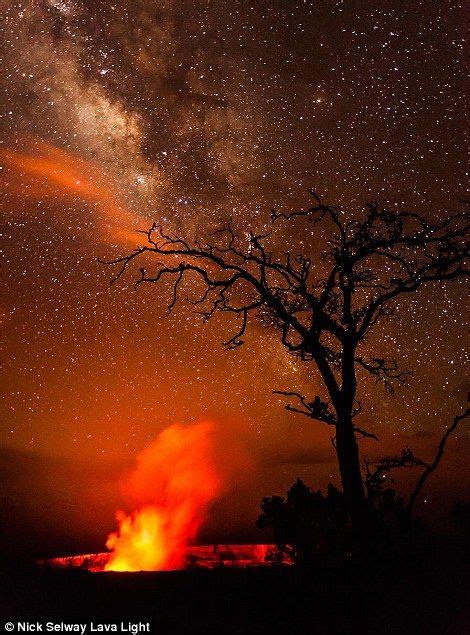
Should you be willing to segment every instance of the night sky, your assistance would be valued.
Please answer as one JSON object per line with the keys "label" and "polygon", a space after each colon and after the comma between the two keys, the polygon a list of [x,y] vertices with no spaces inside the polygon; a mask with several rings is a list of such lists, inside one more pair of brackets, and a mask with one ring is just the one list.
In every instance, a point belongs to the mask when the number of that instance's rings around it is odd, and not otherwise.
{"label": "night sky", "polygon": [[[239,232],[268,225],[270,208],[294,209],[308,204],[307,187],[314,187],[327,203],[344,205],[354,215],[368,199],[442,218],[459,208],[465,196],[463,161],[463,5],[457,2],[271,1],[267,2],[144,0],[107,2],[63,0],[0,1],[3,29],[1,88],[2,276],[1,322],[3,351],[0,467],[4,505],[46,532],[45,516],[60,534],[98,541],[102,527],[111,525],[120,474],[151,439],[168,424],[212,418],[219,427],[222,446],[235,434],[253,460],[253,469],[239,482],[233,497],[248,497],[252,518],[260,495],[281,492],[299,475],[318,487],[337,477],[328,429],[286,412],[272,389],[300,389],[313,396],[318,386],[315,371],[289,356],[268,328],[254,324],[241,350],[224,352],[222,345],[231,326],[219,316],[206,325],[184,304],[166,318],[167,288],[150,286],[134,291],[132,275],[109,287],[113,270],[97,261],[126,253],[143,241],[137,232],[156,221],[186,236],[199,236],[231,215]],[[393,398],[371,382],[361,385],[365,423],[384,440],[380,449],[367,444],[367,452],[395,451],[407,443],[427,454],[436,435],[463,406],[466,394],[466,284],[462,281],[427,288],[401,302],[400,317],[378,329],[369,344],[377,354],[395,354],[403,367],[416,374]],[[470,478],[460,469],[469,435],[463,427],[449,445],[447,471],[453,469],[455,496],[464,492]],[[300,238],[293,227],[284,238],[289,250]]]}

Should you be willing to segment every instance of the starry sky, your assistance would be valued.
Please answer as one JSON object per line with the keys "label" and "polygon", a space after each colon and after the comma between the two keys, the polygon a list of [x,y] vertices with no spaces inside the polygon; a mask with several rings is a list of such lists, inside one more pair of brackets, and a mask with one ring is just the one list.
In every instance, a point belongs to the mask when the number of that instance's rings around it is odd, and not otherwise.
{"label": "starry sky", "polygon": [[[260,495],[283,490],[298,475],[320,486],[336,475],[328,429],[286,412],[272,389],[300,389],[313,396],[319,388],[316,373],[289,356],[266,327],[253,325],[242,350],[223,352],[228,325],[220,316],[206,325],[184,305],[167,318],[165,288],[134,289],[129,277],[110,287],[111,269],[97,261],[124,254],[141,242],[138,232],[156,222],[192,238],[231,216],[239,232],[265,227],[272,207],[291,209],[307,205],[307,187],[314,187],[328,203],[342,205],[357,214],[365,201],[376,200],[393,208],[409,208],[439,219],[456,210],[465,197],[463,158],[463,5],[458,2],[291,1],[118,0],[110,3],[87,0],[0,1],[3,37],[0,172],[2,187],[2,392],[0,467],[5,504],[37,528],[53,524],[61,535],[78,536],[84,545],[98,538],[89,527],[111,527],[119,475],[155,435],[169,424],[209,418],[241,439],[253,460],[253,470],[238,487],[230,504],[241,511],[248,492],[254,510]],[[467,290],[463,281],[425,289],[400,303],[400,318],[381,327],[369,344],[380,354],[395,354],[404,368],[415,372],[411,382],[392,397],[370,382],[361,386],[365,424],[382,438],[381,454],[409,444],[428,454],[436,435],[465,402]],[[448,468],[461,465],[469,434],[462,429],[450,444]],[[465,491],[470,478],[460,470],[456,488]],[[288,248],[300,239],[294,228],[284,237]]]}

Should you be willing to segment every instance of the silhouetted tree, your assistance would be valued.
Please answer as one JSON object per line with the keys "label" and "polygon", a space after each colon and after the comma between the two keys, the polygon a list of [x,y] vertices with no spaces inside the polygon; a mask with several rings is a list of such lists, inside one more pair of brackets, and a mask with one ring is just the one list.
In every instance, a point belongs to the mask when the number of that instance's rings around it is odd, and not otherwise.
{"label": "silhouetted tree", "polygon": [[[142,267],[136,284],[156,283],[169,276],[173,290],[168,306],[170,312],[177,302],[186,276],[194,276],[193,286],[198,295],[190,299],[207,321],[218,311],[239,316],[240,325],[224,344],[228,349],[241,346],[251,316],[278,329],[280,340],[289,352],[305,362],[316,366],[328,395],[327,401],[318,396],[307,398],[297,391],[276,391],[298,400],[286,406],[288,410],[299,412],[334,429],[334,442],[344,493],[350,506],[354,526],[360,530],[367,515],[367,501],[362,478],[357,438],[374,435],[356,424],[355,419],[362,409],[357,397],[357,374],[359,369],[382,383],[387,391],[393,392],[395,384],[404,382],[409,374],[400,369],[395,359],[376,355],[364,346],[367,336],[378,323],[395,313],[399,296],[412,293],[427,283],[449,280],[468,275],[466,264],[469,225],[464,214],[456,213],[434,223],[417,213],[385,210],[375,203],[368,204],[362,217],[351,216],[339,208],[325,205],[312,190],[313,207],[288,213],[271,212],[271,225],[273,232],[282,224],[302,219],[308,221],[309,228],[300,239],[296,253],[280,251],[272,232],[237,234],[230,222],[211,234],[207,241],[200,242],[173,235],[158,225],[153,225],[146,234],[147,244],[127,255],[112,261],[120,266],[114,280],[120,277],[131,263],[145,256],[157,256],[151,272]],[[322,236],[321,223],[329,234],[328,245],[312,267],[312,255],[303,253],[303,246]]]}
{"label": "silhouetted tree", "polygon": [[443,435],[440,441],[433,461],[429,464],[421,463],[424,465],[424,469],[417,482],[409,498],[406,508],[407,514],[411,515],[418,496],[423,488],[426,482],[431,475],[438,467],[443,456],[446,444],[450,436],[457,428],[461,421],[467,419],[470,415],[470,409],[467,408],[463,413],[454,417],[452,423]]}
{"label": "silhouetted tree", "polygon": [[346,535],[350,519],[347,503],[343,493],[330,484],[326,496],[319,490],[314,493],[301,479],[297,480],[287,492],[285,499],[279,496],[264,497],[260,505],[262,512],[257,521],[257,527],[262,528],[269,528],[273,530],[275,543],[280,550],[289,554],[293,561],[299,563],[309,563],[316,552],[331,551],[338,547],[339,542],[345,544],[347,540]]}
{"label": "silhouetted tree", "polygon": [[[296,562],[308,562],[317,551],[343,551],[351,546],[349,531],[351,525],[350,506],[343,493],[330,484],[325,497],[321,491],[314,492],[298,478],[284,498],[278,496],[264,497],[260,505],[262,512],[256,523],[259,528],[272,528],[277,548],[289,555]],[[428,478],[437,468],[443,456],[447,440],[462,421],[470,416],[470,410],[466,409],[462,414],[456,416],[441,438],[433,461],[429,464],[416,457],[410,447],[405,447],[400,454],[384,457],[372,464],[365,456],[363,466],[363,479],[369,511],[369,522],[374,534],[374,543],[368,542],[368,548],[373,546],[382,548],[395,542],[398,536],[404,536],[411,527],[411,511]],[[391,474],[400,468],[424,468],[411,492],[407,504],[391,485],[395,481]],[[469,505],[458,501],[452,510],[453,516],[462,521],[468,521]]]}
{"label": "silhouetted tree", "polygon": [[374,505],[374,501],[380,497],[384,489],[384,484],[393,480],[390,475],[392,471],[398,468],[420,466],[426,465],[423,461],[415,457],[411,449],[406,446],[399,455],[389,456],[384,457],[377,462],[373,467],[367,458],[364,459],[364,470],[365,474],[364,483],[368,498]]}
{"label": "silhouetted tree", "polygon": [[409,517],[406,512],[404,498],[398,495],[395,489],[391,486],[395,481],[391,474],[396,470],[402,468],[410,468],[427,465],[420,459],[415,457],[411,449],[406,446],[400,454],[383,457],[373,466],[366,457],[363,464],[364,476],[364,482],[367,498],[374,522],[374,528],[379,537],[385,534],[390,537],[393,532],[401,531],[409,527]]}
{"label": "silhouetted tree", "polygon": [[[370,507],[381,514],[385,511],[394,508],[396,516],[400,515],[406,523],[411,518],[413,509],[419,495],[429,477],[438,467],[443,456],[446,444],[451,434],[455,432],[460,422],[470,417],[470,409],[467,409],[460,414],[454,417],[452,423],[444,432],[439,442],[434,459],[429,464],[415,456],[412,450],[408,446],[398,455],[383,457],[372,467],[366,456],[363,463],[364,477],[364,482]],[[394,488],[385,488],[384,486],[395,481],[390,474],[399,468],[412,468],[419,467],[424,468],[410,494],[406,505],[403,498],[397,496]]]}

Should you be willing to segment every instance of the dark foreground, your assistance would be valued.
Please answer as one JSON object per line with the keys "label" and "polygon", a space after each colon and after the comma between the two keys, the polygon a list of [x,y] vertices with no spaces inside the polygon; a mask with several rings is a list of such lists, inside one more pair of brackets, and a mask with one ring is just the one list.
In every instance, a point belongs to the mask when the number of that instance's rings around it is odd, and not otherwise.
{"label": "dark foreground", "polygon": [[114,573],[98,574],[76,570],[41,571],[9,568],[0,575],[0,614],[3,621],[35,618],[44,621],[75,620],[81,623],[100,620],[107,623],[150,622],[150,632],[157,634],[201,633],[210,634],[296,633],[299,628],[311,633],[448,633],[470,633],[468,555],[465,546],[459,541],[434,544],[413,551],[413,555],[394,557],[375,556],[361,562],[324,560],[318,562],[313,571],[301,571],[294,567],[196,570],[155,573]]}

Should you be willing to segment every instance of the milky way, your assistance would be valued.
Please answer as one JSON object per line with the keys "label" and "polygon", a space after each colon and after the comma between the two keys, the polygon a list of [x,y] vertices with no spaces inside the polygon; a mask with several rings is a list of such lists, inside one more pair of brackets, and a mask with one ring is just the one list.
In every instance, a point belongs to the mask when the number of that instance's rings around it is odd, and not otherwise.
{"label": "milky way", "polygon": [[[1,440],[8,448],[72,457],[110,457],[125,461],[166,425],[207,416],[239,425],[262,465],[283,461],[282,484],[317,463],[322,475],[335,478],[328,436],[311,424],[286,414],[272,389],[298,387],[313,395],[317,382],[314,372],[289,357],[266,328],[254,327],[242,351],[224,353],[221,346],[228,325],[221,318],[206,326],[185,306],[166,319],[164,288],[134,291],[131,279],[109,288],[110,269],[96,261],[128,251],[139,239],[136,229],[146,229],[154,220],[192,236],[231,216],[240,231],[267,224],[271,207],[305,206],[307,187],[314,187],[329,203],[345,205],[355,213],[365,201],[375,199],[392,207],[407,207],[440,218],[457,208],[463,198],[463,93],[459,67],[462,56],[462,8],[458,2],[229,2],[147,0],[106,2],[64,0],[0,1],[5,41],[2,69],[1,147],[4,269],[2,307],[4,394]],[[464,401],[465,335],[463,319],[465,284],[454,283],[443,289],[436,287],[403,302],[403,319],[380,330],[375,343],[380,351],[393,352],[416,377],[392,399],[371,384],[363,387],[369,425],[387,440],[441,429]],[[298,238],[294,230],[285,238],[288,246]]]}

